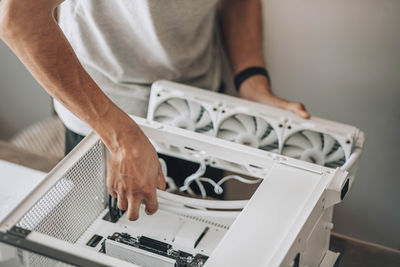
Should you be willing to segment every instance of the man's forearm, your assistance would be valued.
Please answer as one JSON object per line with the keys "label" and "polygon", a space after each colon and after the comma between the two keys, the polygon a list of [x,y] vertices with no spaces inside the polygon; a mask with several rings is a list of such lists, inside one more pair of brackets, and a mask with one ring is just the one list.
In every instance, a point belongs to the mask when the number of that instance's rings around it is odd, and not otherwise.
{"label": "man's forearm", "polygon": [[260,0],[220,0],[219,11],[222,27],[225,47],[226,47],[234,74],[236,74],[247,67],[254,66],[258,66],[265,67],[262,45],[262,27],[261,4]]}
{"label": "man's forearm", "polygon": [[[224,42],[234,75],[249,67],[259,66],[265,68],[265,64],[262,46],[262,25],[261,0],[220,0],[219,11],[223,32]],[[270,82],[265,75],[253,75],[243,81],[238,89],[241,97],[251,100],[289,110],[304,118],[309,118],[310,116],[301,103],[291,102],[280,98],[274,95],[271,89]]]}
{"label": "man's forearm", "polygon": [[73,50],[53,17],[53,9],[60,3],[56,1],[2,0],[0,4],[0,36],[24,64],[35,78],[46,90],[50,94],[94,129],[110,147],[117,135],[112,132],[123,126],[124,122],[118,120],[126,120],[127,116],[107,98],[83,68]]}

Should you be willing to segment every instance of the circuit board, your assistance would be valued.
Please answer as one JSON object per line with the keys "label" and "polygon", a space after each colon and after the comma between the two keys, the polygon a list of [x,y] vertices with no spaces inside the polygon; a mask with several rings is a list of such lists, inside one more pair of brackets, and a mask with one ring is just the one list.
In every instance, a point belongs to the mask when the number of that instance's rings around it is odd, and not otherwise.
{"label": "circuit board", "polygon": [[149,266],[153,264],[178,267],[200,267],[204,265],[208,258],[208,256],[200,254],[193,254],[180,250],[175,250],[172,245],[165,242],[162,242],[145,236],[133,237],[126,233],[120,233],[116,232],[111,236],[109,236],[103,241],[100,252],[104,253],[111,256],[122,256],[117,254],[125,254],[123,258],[133,263],[140,264],[144,266]]}

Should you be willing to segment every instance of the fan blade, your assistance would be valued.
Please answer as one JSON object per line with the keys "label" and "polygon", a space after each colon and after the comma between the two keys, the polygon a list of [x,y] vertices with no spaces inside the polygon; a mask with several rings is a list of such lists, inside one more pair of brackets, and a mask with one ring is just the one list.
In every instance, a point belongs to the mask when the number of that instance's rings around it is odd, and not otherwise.
{"label": "fan blade", "polygon": [[218,132],[218,136],[217,137],[222,139],[231,141],[235,141],[237,136],[238,136],[238,133],[228,130],[222,130]]}
{"label": "fan blade", "polygon": [[322,143],[321,138],[319,133],[311,131],[303,131],[303,135],[305,135],[310,141],[314,148],[321,150],[322,148]]}
{"label": "fan blade", "polygon": [[324,138],[324,142],[323,153],[326,155],[330,152],[335,144],[335,139],[331,136],[327,134],[323,134]]}
{"label": "fan blade", "polygon": [[262,137],[267,130],[269,125],[266,121],[260,118],[256,117],[256,125],[257,129],[256,130],[256,136],[259,140]]}
{"label": "fan blade", "polygon": [[287,147],[283,149],[282,154],[286,156],[296,158],[300,158],[301,154],[305,151],[304,150],[298,147]]}
{"label": "fan blade", "polygon": [[271,131],[269,135],[262,139],[259,144],[259,147],[261,147],[265,146],[270,145],[278,141],[278,139],[275,131]]}
{"label": "fan blade", "polygon": [[155,117],[159,116],[163,116],[167,117],[174,118],[178,116],[179,116],[179,114],[178,110],[177,110],[169,104],[165,102],[164,102],[156,109],[155,113]]}
{"label": "fan blade", "polygon": [[242,123],[249,133],[254,134],[256,130],[256,126],[253,117],[247,115],[241,114],[237,114],[235,117],[238,121]]}
{"label": "fan blade", "polygon": [[174,119],[173,117],[162,116],[158,116],[157,118],[156,116],[156,121],[157,121],[161,123],[167,124],[171,123]]}
{"label": "fan blade", "polygon": [[201,118],[200,119],[196,124],[196,129],[202,128],[208,125],[213,122],[212,121],[210,115],[207,111],[204,111]]}
{"label": "fan blade", "polygon": [[220,129],[224,130],[228,130],[236,132],[245,132],[247,131],[243,125],[238,120],[233,117],[231,117],[227,119],[221,124]]}
{"label": "fan blade", "polygon": [[189,107],[190,117],[191,121],[196,122],[197,122],[197,118],[198,120],[201,112],[201,105],[193,101],[189,101],[187,102]]}
{"label": "fan blade", "polygon": [[169,99],[167,102],[172,106],[179,112],[180,116],[187,117],[189,114],[189,108],[185,100],[184,99],[176,98],[171,98],[173,99]]}
{"label": "fan blade", "polygon": [[344,151],[342,147],[339,147],[335,152],[331,154],[326,157],[325,163],[338,161],[338,160],[342,159],[345,155],[344,156]]}
{"label": "fan blade", "polygon": [[297,133],[289,138],[285,143],[285,145],[289,145],[302,148],[304,149],[308,149],[312,147],[312,145],[308,139],[301,134],[299,133]]}

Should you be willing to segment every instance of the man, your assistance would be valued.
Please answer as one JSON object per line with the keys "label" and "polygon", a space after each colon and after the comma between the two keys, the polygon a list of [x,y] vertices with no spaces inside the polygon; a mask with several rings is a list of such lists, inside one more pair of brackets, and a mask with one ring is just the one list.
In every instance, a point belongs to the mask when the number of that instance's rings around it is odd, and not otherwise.
{"label": "man", "polygon": [[145,116],[149,88],[152,82],[159,79],[168,79],[214,90],[221,87],[221,74],[220,41],[216,23],[218,17],[222,23],[223,39],[241,97],[290,110],[305,118],[309,117],[302,104],[285,101],[275,96],[271,90],[262,53],[261,0],[201,0],[176,0],[172,1],[152,0],[68,0],[60,7],[60,28],[53,16],[55,9],[64,1],[60,0],[1,0],[0,5],[0,36],[21,60],[36,79],[56,101],[55,107],[68,129],[67,134],[80,136],[86,134],[90,127],[99,135],[110,152],[107,184],[110,195],[118,198],[119,209],[126,210],[130,220],[137,220],[140,206],[144,202],[148,214],[154,213],[158,207],[156,189],[165,189],[165,183],[156,152],[144,134],[124,111]]}

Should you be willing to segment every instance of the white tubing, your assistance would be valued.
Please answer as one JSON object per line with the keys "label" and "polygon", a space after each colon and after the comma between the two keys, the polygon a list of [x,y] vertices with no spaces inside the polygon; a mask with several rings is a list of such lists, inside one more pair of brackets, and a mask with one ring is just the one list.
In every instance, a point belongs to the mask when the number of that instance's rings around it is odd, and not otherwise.
{"label": "white tubing", "polygon": [[194,173],[186,178],[184,182],[184,185],[180,187],[180,191],[184,191],[188,190],[189,187],[191,183],[200,177],[205,173],[207,166],[204,162],[201,162],[198,170]]}
{"label": "white tubing", "polygon": [[348,171],[355,163],[359,158],[361,154],[362,149],[361,148],[357,148],[350,156],[349,158],[342,167],[340,167],[341,170],[345,170]]}
{"label": "white tubing", "polygon": [[183,215],[196,216],[202,217],[207,216],[207,217],[230,218],[235,218],[241,213],[238,211],[223,211],[203,210],[199,210],[195,209],[187,208],[172,207],[167,205],[161,204],[160,209]]}
{"label": "white tubing", "polygon": [[180,203],[184,205],[196,207],[200,207],[216,209],[241,209],[245,207],[249,200],[214,200],[198,199],[187,197],[181,196],[167,192],[159,190],[157,190],[157,194],[159,198],[176,202]]}

